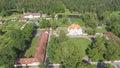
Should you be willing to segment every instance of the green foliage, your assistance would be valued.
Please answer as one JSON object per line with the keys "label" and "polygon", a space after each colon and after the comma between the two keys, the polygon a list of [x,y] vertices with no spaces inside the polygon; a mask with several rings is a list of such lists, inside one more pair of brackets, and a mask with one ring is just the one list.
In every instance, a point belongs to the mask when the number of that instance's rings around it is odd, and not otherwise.
{"label": "green foliage", "polygon": [[31,24],[27,24],[23,30],[25,36],[25,40],[29,41],[32,37],[32,33],[34,32],[35,28],[35,26]]}
{"label": "green foliage", "polygon": [[4,24],[3,23],[1,27],[0,25],[0,30],[1,28],[4,32],[5,31],[16,29],[20,29],[20,27],[25,23],[23,23],[16,21],[5,21]]}
{"label": "green foliage", "polygon": [[46,28],[51,27],[51,23],[48,21],[50,20],[42,19],[41,23],[40,21],[40,26],[38,27],[42,28]]}
{"label": "green foliage", "polygon": [[[14,64],[17,57],[19,57],[23,56],[23,55],[26,50],[26,49],[28,46],[31,40],[33,31],[34,31],[35,27],[31,24],[27,24],[25,28],[22,30],[19,29],[21,28],[14,28],[14,26],[10,26],[10,25],[8,26],[12,29],[5,29],[4,33],[3,31],[3,27],[2,30],[3,33],[0,39],[0,67],[2,65],[6,67],[4,68],[13,68],[13,64]],[[7,25],[9,24],[8,22]],[[4,24],[3,26],[5,26]]]}
{"label": "green foliage", "polygon": [[61,63],[62,62],[65,67],[68,68],[74,68],[78,66],[77,64],[82,61],[82,59],[86,54],[85,55],[85,50],[88,46],[90,42],[89,41],[89,40],[81,38],[70,38],[66,37],[65,33],[61,31],[59,37],[55,37],[53,36],[52,35],[51,40],[48,46],[48,55],[50,62],[55,63]]}
{"label": "green foliage", "polygon": [[13,12],[16,11],[21,12],[25,11],[26,12],[37,12],[51,14],[53,13],[64,12],[64,7],[62,1],[51,0],[47,1],[49,0],[35,0],[37,1],[29,0],[19,0],[21,1],[15,0],[7,0],[7,2],[3,0],[0,0],[1,4],[0,2],[0,12],[4,10],[4,14],[6,10],[7,11]]}
{"label": "green foliage", "polygon": [[64,4],[66,7],[67,8],[72,12],[75,11],[77,11],[81,13],[88,12],[94,12],[92,13],[96,12],[99,17],[101,17],[101,14],[105,11],[109,11],[120,10],[120,7],[117,7],[120,5],[120,1],[118,0],[112,0],[112,2],[109,2],[109,0],[99,0],[101,1],[97,0],[88,0],[90,1],[86,0],[76,0],[78,1],[70,0],[62,0]]}
{"label": "green foliage", "polygon": [[104,21],[106,22],[107,26],[107,30],[112,32],[119,37],[120,37],[120,30],[119,32],[120,28],[120,23],[119,25],[120,19],[119,20],[120,16],[119,14],[120,12],[114,11],[116,12],[109,13],[111,12],[106,12],[104,15]]}
{"label": "green foliage", "polygon": [[24,51],[26,46],[25,45],[25,41],[23,33],[21,30],[12,30],[12,31],[8,33],[10,33],[9,36],[11,38],[11,42],[9,44],[10,47],[14,47],[22,51]]}
{"label": "green foliage", "polygon": [[68,25],[69,24],[68,19],[66,16],[62,18],[62,24],[64,25]]}
{"label": "green foliage", "polygon": [[103,37],[98,37],[96,38],[95,38],[87,50],[86,50],[88,55],[92,60],[93,61],[106,60],[116,60],[120,59],[120,52],[119,54],[120,47],[118,43],[117,44],[116,40],[112,39],[114,40],[109,40],[111,39],[107,40]]}
{"label": "green foliage", "polygon": [[96,31],[97,30],[93,29],[90,28],[85,30],[87,34],[91,35],[95,35]]}
{"label": "green foliage", "polygon": [[89,44],[89,41],[87,39],[79,38],[81,39],[77,38],[73,38],[71,39],[69,38],[68,40],[61,42],[60,46],[58,47],[60,48],[56,48],[58,49],[54,52],[56,52],[55,55],[56,61],[60,63],[61,62],[63,62],[63,65],[67,68],[77,68],[78,66],[79,61],[81,63],[82,62],[82,58],[86,55],[85,52],[85,50]]}
{"label": "green foliage", "polygon": [[[80,61],[81,61],[80,58],[82,58],[80,54],[81,53],[77,46],[74,45],[74,42],[71,41],[71,42],[69,41],[69,42],[65,42],[60,45],[60,47],[56,50],[56,58],[60,62],[60,61],[63,62],[63,64],[65,65],[65,68],[73,68],[76,67],[76,65]],[[74,45],[74,46],[73,45]]]}
{"label": "green foliage", "polygon": [[47,68],[45,64],[43,63],[45,62],[40,62],[39,68]]}
{"label": "green foliage", "polygon": [[81,62],[77,64],[79,65],[75,68],[96,68],[96,66],[88,64],[86,64]]}
{"label": "green foliage", "polygon": [[96,14],[90,13],[84,13],[86,14],[82,15],[82,19],[85,23],[86,27],[91,27],[93,29],[97,27],[98,21]]}
{"label": "green foliage", "polygon": [[105,68],[115,68],[110,64],[105,64]]}
{"label": "green foliage", "polygon": [[3,65],[6,67],[4,68],[13,68],[13,65],[17,56],[16,55],[16,54],[13,49],[11,49],[7,47],[0,50],[0,66]]}
{"label": "green foliage", "polygon": [[120,26],[119,21],[112,23],[111,26],[111,31],[116,35],[120,37]]}
{"label": "green foliage", "polygon": [[119,49],[120,51],[120,46],[117,42],[113,40],[110,40],[106,42],[106,46],[107,50],[105,56],[106,59],[109,60],[119,60],[120,58],[120,54]]}
{"label": "green foliage", "polygon": [[104,60],[104,56],[106,52],[105,42],[105,38],[104,37],[100,38],[102,37],[97,37],[97,38],[93,40],[92,44],[90,46],[87,50],[88,55],[88,57],[89,55],[93,62],[94,61]]}
{"label": "green foliage", "polygon": [[3,17],[11,15],[6,11],[1,11],[0,15]]}
{"label": "green foliage", "polygon": [[51,62],[55,62],[53,61],[56,60],[54,56],[55,54],[55,50],[59,47],[59,43],[60,43],[58,38],[53,36],[52,36],[47,49],[48,49],[47,52],[48,50],[48,55]]}

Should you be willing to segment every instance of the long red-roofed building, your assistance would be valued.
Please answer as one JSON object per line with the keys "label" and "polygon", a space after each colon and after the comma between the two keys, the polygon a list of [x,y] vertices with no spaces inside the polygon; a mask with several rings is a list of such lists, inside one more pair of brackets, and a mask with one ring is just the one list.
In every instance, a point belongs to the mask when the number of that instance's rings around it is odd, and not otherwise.
{"label": "long red-roofed building", "polygon": [[13,66],[38,66],[39,64],[39,62],[43,61],[44,63],[45,55],[46,47],[49,35],[49,29],[46,29],[39,37],[39,41],[37,47],[33,58],[18,58],[16,61],[15,65]]}

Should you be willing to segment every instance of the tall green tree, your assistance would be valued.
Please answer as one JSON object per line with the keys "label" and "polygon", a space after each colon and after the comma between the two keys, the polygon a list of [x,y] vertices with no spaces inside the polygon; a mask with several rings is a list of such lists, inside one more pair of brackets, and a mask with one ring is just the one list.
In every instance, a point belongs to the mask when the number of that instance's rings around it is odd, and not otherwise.
{"label": "tall green tree", "polygon": [[104,60],[104,56],[106,52],[105,42],[105,38],[103,37],[99,37],[95,38],[90,46],[87,50],[88,56],[93,60],[91,61],[95,61]]}
{"label": "tall green tree", "polygon": [[107,50],[105,56],[106,59],[109,60],[119,60],[120,58],[120,51],[119,53],[120,48],[120,44],[119,44],[114,40],[109,40],[106,42],[106,46]]}
{"label": "tall green tree", "polygon": [[62,62],[64,64],[65,68],[76,68],[77,66],[77,62],[78,64],[81,60],[79,59],[82,58],[80,54],[80,51],[78,47],[74,45],[74,42],[70,41],[69,42],[65,42],[61,44],[59,48],[56,50],[56,55],[55,53],[56,57],[56,58],[59,63]]}

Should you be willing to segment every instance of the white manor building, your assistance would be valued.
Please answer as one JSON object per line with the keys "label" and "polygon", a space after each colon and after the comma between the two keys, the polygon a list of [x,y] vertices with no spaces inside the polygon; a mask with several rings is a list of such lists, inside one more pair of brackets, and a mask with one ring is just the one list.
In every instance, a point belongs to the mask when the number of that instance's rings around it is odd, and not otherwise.
{"label": "white manor building", "polygon": [[40,13],[24,13],[24,18],[31,19],[40,18]]}
{"label": "white manor building", "polygon": [[74,23],[75,24],[71,24],[68,28],[68,34],[66,35],[85,35],[83,32],[83,30],[79,25]]}

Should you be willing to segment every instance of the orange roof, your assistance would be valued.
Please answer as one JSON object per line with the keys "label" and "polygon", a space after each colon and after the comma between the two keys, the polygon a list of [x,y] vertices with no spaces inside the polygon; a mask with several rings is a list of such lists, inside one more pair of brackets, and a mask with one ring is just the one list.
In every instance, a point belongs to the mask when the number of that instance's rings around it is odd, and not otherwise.
{"label": "orange roof", "polygon": [[68,28],[71,30],[72,29],[76,29],[74,28],[80,29],[80,26],[79,25],[74,23],[75,24],[71,24]]}

